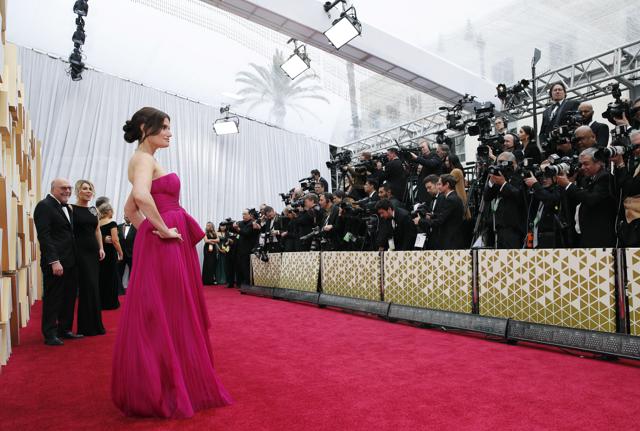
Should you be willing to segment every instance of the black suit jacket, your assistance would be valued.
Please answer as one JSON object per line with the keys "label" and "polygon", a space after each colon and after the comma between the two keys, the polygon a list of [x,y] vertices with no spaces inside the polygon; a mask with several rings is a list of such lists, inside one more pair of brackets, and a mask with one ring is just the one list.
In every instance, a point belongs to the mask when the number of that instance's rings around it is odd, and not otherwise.
{"label": "black suit jacket", "polygon": [[466,246],[462,232],[464,209],[462,201],[454,191],[447,196],[441,195],[442,197],[436,205],[435,212],[431,218],[425,221],[433,230],[438,231],[432,244],[433,249],[460,249]]}
{"label": "black suit jacket", "polygon": [[580,102],[576,100],[567,100],[565,99],[560,106],[552,121],[551,116],[555,105],[553,104],[547,107],[543,113],[543,118],[539,136],[541,144],[544,145],[547,141],[549,133],[555,128],[565,123],[570,111],[577,111]]}
{"label": "black suit jacket", "polygon": [[132,258],[133,252],[134,243],[137,232],[136,228],[131,224],[128,232],[126,238],[124,235],[125,227],[124,223],[118,225],[118,233],[119,241],[123,250],[124,256],[126,258]]}
{"label": "black suit jacket", "polygon": [[607,146],[609,142],[609,128],[607,124],[601,123],[594,121],[590,126],[590,127],[595,135],[597,143],[596,144],[597,147],[603,148]]}
{"label": "black suit jacket", "polygon": [[72,225],[73,219],[73,211],[67,206],[71,221],[70,223],[57,200],[48,194],[47,197],[40,201],[36,206],[33,213],[34,220],[41,252],[41,266],[44,272],[51,271],[51,263],[59,261],[64,268],[73,267],[75,264],[75,243]]}
{"label": "black suit jacket", "polygon": [[237,223],[240,229],[237,244],[237,254],[250,254],[252,250],[256,247],[260,233],[260,229],[253,229],[253,221],[245,222],[241,221]]}
{"label": "black suit jacket", "polygon": [[408,251],[413,250],[417,234],[416,227],[412,220],[408,211],[401,208],[394,208],[394,215],[393,219],[395,223],[395,229],[393,229],[393,235],[395,250],[402,251]]}
{"label": "black suit jacket", "polygon": [[516,230],[522,234],[523,240],[527,230],[526,221],[526,211],[527,205],[525,191],[525,186],[521,178],[515,173],[504,185],[504,187],[494,184],[490,188],[487,184],[484,194],[485,201],[488,205],[492,205],[492,200],[500,198],[495,213],[495,225],[497,229],[504,228],[508,228]]}
{"label": "black suit jacket", "polygon": [[407,182],[406,179],[406,173],[401,161],[400,159],[395,159],[385,164],[385,170],[381,177],[381,179],[389,185],[392,191],[394,197],[401,201],[405,201],[406,199],[405,195]]}
{"label": "black suit jacket", "polygon": [[573,184],[568,187],[566,191],[569,197],[580,204],[578,218],[581,233],[579,247],[614,247],[616,242],[615,229],[616,210],[617,204],[610,191],[610,182],[612,175],[602,170],[597,176],[585,180],[581,188]]}

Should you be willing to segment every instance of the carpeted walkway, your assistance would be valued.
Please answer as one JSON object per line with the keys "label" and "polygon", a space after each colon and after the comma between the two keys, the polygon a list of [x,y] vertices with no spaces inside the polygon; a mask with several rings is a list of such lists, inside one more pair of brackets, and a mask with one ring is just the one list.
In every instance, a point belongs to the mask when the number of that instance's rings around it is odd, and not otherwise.
{"label": "carpeted walkway", "polygon": [[219,375],[236,400],[234,406],[200,412],[192,420],[125,419],[112,404],[109,397],[111,354],[120,311],[108,311],[103,314],[108,335],[69,341],[59,349],[43,345],[39,332],[41,302],[35,305],[29,327],[23,330],[23,340],[0,375],[0,430],[151,430],[170,429],[191,430],[437,430],[634,429],[640,412],[640,363],[625,360],[613,363],[581,358],[555,350],[529,345],[510,346],[478,337],[423,329],[342,312],[245,295],[220,287],[205,287],[213,327],[211,333]]}

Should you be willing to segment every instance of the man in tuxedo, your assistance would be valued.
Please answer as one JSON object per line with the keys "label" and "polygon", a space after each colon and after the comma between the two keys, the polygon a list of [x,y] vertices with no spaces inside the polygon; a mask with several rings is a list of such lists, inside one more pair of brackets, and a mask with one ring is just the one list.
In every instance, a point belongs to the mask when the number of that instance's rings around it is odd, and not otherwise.
{"label": "man in tuxedo", "polygon": [[253,249],[257,246],[261,227],[256,221],[257,214],[254,210],[244,209],[242,215],[242,221],[234,223],[233,227],[238,233],[236,256],[236,260],[237,280],[239,285],[243,284],[250,284],[250,256]]}
{"label": "man in tuxedo", "polygon": [[584,125],[579,127],[575,130],[574,135],[576,143],[576,148],[578,152],[582,152],[588,148],[591,148],[597,145],[596,135],[593,131],[593,129],[586,125]]}
{"label": "man in tuxedo", "polygon": [[59,178],[52,181],[50,194],[36,205],[33,215],[41,252],[41,266],[43,274],[44,288],[43,294],[42,329],[46,345],[55,346],[64,344],[61,338],[70,339],[83,337],[71,332],[78,286],[77,282],[74,234],[73,233],[73,214],[67,203],[73,188],[67,179]]}
{"label": "man in tuxedo", "polygon": [[385,199],[389,200],[395,208],[402,207],[404,207],[403,203],[402,203],[397,199],[393,196],[393,192],[389,186],[389,185],[386,184],[381,186],[378,189],[378,196],[380,200]]}
{"label": "man in tuxedo", "polygon": [[448,174],[442,174],[437,183],[440,198],[436,204],[435,211],[424,218],[416,217],[413,223],[420,224],[424,232],[437,227],[438,233],[432,244],[433,249],[445,250],[465,248],[464,237],[461,233],[462,229],[464,210],[464,206],[461,199],[457,195],[455,191],[455,187],[457,180],[452,176]]}
{"label": "man in tuxedo", "polygon": [[321,183],[323,187],[322,193],[326,191],[329,191],[329,186],[327,180],[322,177],[321,176],[319,170],[315,169],[314,169],[309,173],[311,173],[312,181],[316,183]]}
{"label": "man in tuxedo", "polygon": [[594,113],[593,106],[587,102],[583,102],[578,106],[578,110],[583,118],[583,124],[589,126],[593,132],[595,136],[598,147],[603,148],[607,146],[609,141],[609,128],[606,124],[597,122],[593,118]]}
{"label": "man in tuxedo", "polygon": [[406,176],[406,172],[401,161],[398,156],[399,152],[397,148],[389,148],[387,151],[387,155],[388,161],[384,167],[384,172],[381,176],[382,180],[391,187],[394,196],[399,200],[403,202],[406,201],[406,189],[407,183]]}
{"label": "man in tuxedo", "polygon": [[579,102],[575,100],[566,100],[566,88],[563,82],[557,82],[552,84],[549,92],[552,103],[547,107],[543,113],[543,118],[540,130],[539,141],[546,152],[554,152],[555,148],[547,148],[548,142],[548,136],[551,131],[559,126],[566,124],[570,112],[578,110]]}
{"label": "man in tuxedo", "polygon": [[604,163],[594,157],[598,148],[589,148],[580,153],[579,158],[583,175],[580,185],[576,185],[563,175],[557,175],[557,183],[563,188],[570,199],[575,200],[578,204],[575,230],[580,235],[579,246],[587,248],[615,247],[616,243],[615,225],[617,210],[617,203],[610,192],[610,183],[612,176],[605,167]]}
{"label": "man in tuxedo", "polygon": [[489,203],[491,218],[488,225],[493,227],[493,244],[496,249],[519,249],[523,247],[526,234],[526,204],[525,186],[520,176],[516,171],[517,167],[515,154],[503,151],[497,158],[497,164],[500,168],[501,172],[489,175],[489,179],[484,191],[485,202]]}
{"label": "man in tuxedo", "polygon": [[333,197],[332,193],[326,192],[319,196],[319,203],[322,213],[322,219],[321,223],[323,232],[328,242],[327,246],[322,248],[324,251],[337,250],[340,236],[339,233],[338,218],[339,208],[333,204]]}
{"label": "man in tuxedo", "polygon": [[[119,241],[123,251],[123,259],[118,264],[121,278],[123,279],[126,268],[129,267],[129,278],[131,274],[134,242],[137,230],[131,223],[127,216],[124,216],[124,223],[118,225],[118,233]],[[124,280],[123,285],[124,287]]]}
{"label": "man in tuxedo", "polygon": [[421,156],[411,155],[415,162],[422,166],[422,167],[418,176],[418,185],[416,193],[416,202],[425,202],[428,198],[426,188],[420,186],[424,183],[425,178],[430,175],[439,175],[442,173],[443,165],[443,158],[441,158],[439,154],[432,152],[429,147],[428,141],[422,140],[419,145],[421,152]]}
{"label": "man in tuxedo", "polygon": [[[413,250],[417,234],[415,226],[410,217],[409,212],[401,208],[394,208],[389,200],[384,199],[377,202],[376,206],[376,210],[382,222],[386,224],[388,228],[381,230],[386,236],[385,240],[388,242],[388,250],[404,251]],[[380,245],[382,241],[378,241],[380,251],[384,250],[386,247]]]}

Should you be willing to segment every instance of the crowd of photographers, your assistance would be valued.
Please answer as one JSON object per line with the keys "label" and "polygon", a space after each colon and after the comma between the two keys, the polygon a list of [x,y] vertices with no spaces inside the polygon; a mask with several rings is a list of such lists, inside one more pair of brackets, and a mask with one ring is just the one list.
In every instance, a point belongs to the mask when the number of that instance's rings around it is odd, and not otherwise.
{"label": "crowd of photographers", "polygon": [[328,192],[328,183],[316,169],[295,188],[280,195],[286,207],[280,215],[270,206],[263,204],[259,210],[247,209],[238,223],[228,219],[224,223],[234,239],[236,270],[240,280],[248,280],[250,254],[255,254],[267,261],[269,252],[309,251],[404,250],[430,250],[487,247],[504,249],[586,247],[640,247],[640,129],[640,99],[631,105],[614,92],[615,102],[610,103],[603,115],[614,127],[610,134],[607,124],[595,121],[593,109],[589,103],[566,100],[566,88],[558,82],[550,88],[551,104],[545,109],[539,135],[528,125],[510,131],[506,118],[494,116],[492,107],[475,109],[476,117],[465,121],[466,133],[478,135],[479,144],[472,175],[465,170],[444,139],[434,145],[423,139],[415,149],[390,148],[383,154],[361,153],[354,162],[346,151],[333,155],[327,166],[339,175],[338,191]]}

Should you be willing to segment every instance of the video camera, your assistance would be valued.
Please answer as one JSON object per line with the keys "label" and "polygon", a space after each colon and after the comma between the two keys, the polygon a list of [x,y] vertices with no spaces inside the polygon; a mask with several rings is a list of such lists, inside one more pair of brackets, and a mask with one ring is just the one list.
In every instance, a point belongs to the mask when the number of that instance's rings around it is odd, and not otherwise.
{"label": "video camera", "polygon": [[608,103],[606,111],[602,113],[603,118],[607,119],[612,125],[617,125],[615,118],[620,119],[624,116],[629,120],[633,117],[628,100],[622,100],[622,92],[619,83],[614,83],[610,85],[612,95],[614,98],[614,102]]}
{"label": "video camera", "polygon": [[501,160],[492,165],[488,169],[488,175],[501,175],[507,178],[514,174],[514,170],[513,163],[507,160]]}
{"label": "video camera", "polygon": [[328,169],[340,168],[347,165],[351,162],[352,156],[352,151],[346,150],[332,155],[330,161],[325,162]]}

